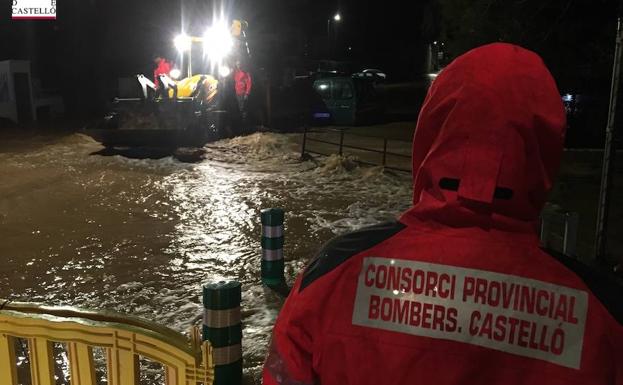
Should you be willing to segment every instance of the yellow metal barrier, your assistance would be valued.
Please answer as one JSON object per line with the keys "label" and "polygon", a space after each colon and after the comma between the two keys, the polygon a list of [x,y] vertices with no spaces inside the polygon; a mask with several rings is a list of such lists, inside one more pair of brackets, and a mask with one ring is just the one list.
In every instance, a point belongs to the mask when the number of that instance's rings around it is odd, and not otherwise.
{"label": "yellow metal barrier", "polygon": [[165,370],[165,384],[170,385],[212,385],[214,378],[212,349],[208,341],[201,343],[199,328],[192,328],[190,341],[182,335],[170,329],[141,319],[108,312],[92,312],[69,307],[49,307],[38,304],[9,302],[0,300],[0,385],[17,385],[15,338],[22,338],[28,341],[28,347],[32,385],[55,385],[53,348],[55,342],[66,344],[68,355],[71,385],[96,385],[95,370],[92,348],[100,347],[106,350],[107,385],[139,385],[139,355],[162,364]]}

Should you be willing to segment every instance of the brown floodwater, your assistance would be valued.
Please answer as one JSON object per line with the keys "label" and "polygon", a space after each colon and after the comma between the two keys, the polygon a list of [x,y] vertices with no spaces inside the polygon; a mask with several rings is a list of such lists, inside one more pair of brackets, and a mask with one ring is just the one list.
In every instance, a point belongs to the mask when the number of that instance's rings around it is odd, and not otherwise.
{"label": "brown floodwater", "polygon": [[219,141],[205,147],[205,159],[196,163],[183,163],[171,157],[156,159],[132,159],[118,155],[110,156],[95,155],[102,147],[90,138],[79,134],[13,134],[0,137],[0,298],[110,310],[142,317],[184,332],[202,318],[201,287],[204,282],[233,278],[243,284],[243,352],[246,383],[259,383],[259,375],[271,329],[281,304],[279,297],[263,288],[260,281],[260,209],[278,206],[286,211],[285,232],[286,275],[291,281],[322,243],[339,233],[394,217],[409,207],[411,199],[411,178],[408,174],[359,165],[348,158],[332,156],[303,161],[299,159],[300,134],[257,133],[249,136]]}

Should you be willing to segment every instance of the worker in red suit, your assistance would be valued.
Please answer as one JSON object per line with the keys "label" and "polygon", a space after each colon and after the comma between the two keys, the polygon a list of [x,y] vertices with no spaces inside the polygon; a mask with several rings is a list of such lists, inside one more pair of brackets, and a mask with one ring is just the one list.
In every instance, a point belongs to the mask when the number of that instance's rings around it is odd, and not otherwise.
{"label": "worker in red suit", "polygon": [[298,278],[277,320],[263,374],[264,384],[382,385],[431,384],[439,385],[470,384],[593,384],[623,385],[623,292],[619,281],[564,256],[542,251],[536,231],[539,216],[559,166],[566,123],[563,105],[554,80],[537,54],[510,44],[496,43],[471,50],[446,67],[432,84],[419,116],[413,142],[414,206],[396,222],[370,227],[330,240]]}
{"label": "worker in red suit", "polygon": [[252,80],[251,76],[249,72],[244,70],[239,60],[235,62],[234,79],[234,84],[239,110],[243,118],[246,119],[247,113],[247,103],[250,92],[251,92]]}
{"label": "worker in red suit", "polygon": [[157,88],[160,87],[160,82],[158,77],[163,74],[168,76],[173,68],[173,65],[163,57],[160,55],[156,55],[154,58],[154,62],[156,66],[154,70],[154,82]]}

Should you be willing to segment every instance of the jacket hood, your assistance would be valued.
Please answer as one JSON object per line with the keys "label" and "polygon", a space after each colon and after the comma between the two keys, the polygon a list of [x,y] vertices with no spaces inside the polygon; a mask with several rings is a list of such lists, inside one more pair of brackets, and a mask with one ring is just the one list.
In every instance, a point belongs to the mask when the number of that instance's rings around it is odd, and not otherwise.
{"label": "jacket hood", "polygon": [[562,101],[554,80],[538,55],[520,47],[503,43],[496,43],[477,48],[459,57],[443,70],[431,85],[419,116],[413,142],[414,207],[406,214],[416,216],[422,220],[432,220],[451,227],[478,227],[520,232],[534,232],[537,220],[558,169],[562,152],[566,122]]}

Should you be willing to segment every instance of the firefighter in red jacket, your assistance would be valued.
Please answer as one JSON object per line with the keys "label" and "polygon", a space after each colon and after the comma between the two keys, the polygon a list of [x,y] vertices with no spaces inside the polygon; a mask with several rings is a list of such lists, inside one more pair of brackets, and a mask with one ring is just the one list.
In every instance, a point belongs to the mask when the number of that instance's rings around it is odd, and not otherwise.
{"label": "firefighter in red jacket", "polygon": [[243,69],[240,61],[236,61],[235,65],[234,78],[234,83],[237,101],[238,102],[239,110],[243,118],[246,119],[247,113],[247,102],[251,89],[252,83],[251,74]]}
{"label": "firefighter in red jacket", "polygon": [[160,86],[159,75],[169,75],[173,67],[171,63],[164,58],[157,54],[154,58],[154,62],[156,66],[154,70],[154,82],[157,88]]}
{"label": "firefighter in red jacket", "polygon": [[367,228],[331,240],[298,278],[276,322],[263,376],[264,384],[380,385],[430,384],[441,385],[460,384],[623,384],[623,317],[621,285],[566,257],[540,250],[537,229],[538,218],[557,171],[562,154],[565,120],[563,105],[554,80],[537,54],[509,44],[497,43],[472,50],[446,67],[432,84],[420,113],[413,142],[414,206],[396,222]]}

